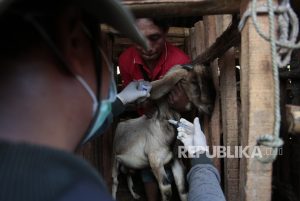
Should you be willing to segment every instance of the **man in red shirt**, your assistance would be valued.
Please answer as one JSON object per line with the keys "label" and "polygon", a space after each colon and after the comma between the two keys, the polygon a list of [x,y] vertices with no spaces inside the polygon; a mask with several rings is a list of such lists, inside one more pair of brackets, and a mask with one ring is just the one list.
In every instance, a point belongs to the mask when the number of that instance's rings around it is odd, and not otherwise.
{"label": "man in red shirt", "polygon": [[[134,45],[123,52],[119,58],[119,66],[121,75],[123,82],[123,87],[127,86],[131,81],[143,79],[147,81],[153,81],[159,79],[163,76],[175,65],[180,64],[184,64],[189,63],[190,59],[183,51],[178,48],[167,42],[166,43],[166,38],[168,30],[168,26],[164,22],[153,19],[145,18],[141,18],[136,20],[136,24],[141,33],[145,36],[148,42],[149,47],[148,51],[139,46]],[[142,178],[145,185],[146,196],[148,201],[155,201],[159,200],[158,186],[157,185],[154,177],[150,170],[146,169],[142,171]],[[167,170],[167,174],[171,172]]]}
{"label": "man in red shirt", "polygon": [[157,80],[167,73],[170,68],[177,64],[185,64],[190,61],[189,57],[182,51],[178,48],[167,42],[166,41],[166,36],[168,31],[168,27],[164,24],[159,21],[152,19],[145,18],[141,18],[136,21],[137,26],[147,39],[150,47],[147,51],[141,47],[135,45],[130,47],[122,53],[119,59],[119,66],[123,82],[123,86],[128,85],[131,81],[136,80],[143,79],[149,81]]}

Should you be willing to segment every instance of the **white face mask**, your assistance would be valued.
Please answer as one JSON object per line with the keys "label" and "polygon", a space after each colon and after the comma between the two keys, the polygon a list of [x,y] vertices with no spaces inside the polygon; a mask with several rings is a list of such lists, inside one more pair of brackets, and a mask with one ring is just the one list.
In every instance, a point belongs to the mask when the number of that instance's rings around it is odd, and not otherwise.
{"label": "white face mask", "polygon": [[83,145],[85,143],[99,133],[100,134],[99,130],[111,113],[111,103],[115,101],[116,97],[116,88],[113,79],[110,87],[110,91],[109,98],[105,100],[102,100],[101,103],[98,102],[96,96],[89,85],[86,82],[82,77],[77,75],[76,78],[86,90],[91,97],[93,102],[93,121],[91,125],[82,142]]}

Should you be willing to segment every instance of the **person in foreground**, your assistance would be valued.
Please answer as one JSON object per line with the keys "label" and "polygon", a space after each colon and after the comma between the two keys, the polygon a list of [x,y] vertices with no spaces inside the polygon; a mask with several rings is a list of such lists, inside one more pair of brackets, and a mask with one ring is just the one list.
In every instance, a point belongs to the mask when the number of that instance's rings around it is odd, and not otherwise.
{"label": "person in foreground", "polygon": [[112,199],[100,175],[87,163],[72,153],[76,148],[99,132],[99,128],[107,125],[107,119],[111,113],[112,105],[119,101],[125,104],[137,98],[147,96],[147,92],[136,92],[136,82],[131,84],[122,92],[117,97],[112,71],[108,65],[102,65],[105,58],[100,48],[100,37],[99,23],[106,22],[126,35],[146,49],[146,42],[135,26],[133,16],[116,0],[87,0],[83,1],[73,0],[0,0],[0,24],[1,28],[0,37],[0,112],[0,201],[93,201],[97,200],[108,201]]}
{"label": "person in foreground", "polygon": [[225,201],[224,195],[220,186],[220,176],[217,169],[213,165],[211,159],[207,157],[205,152],[207,149],[206,137],[202,131],[199,121],[199,118],[196,117],[193,124],[185,119],[180,119],[181,125],[185,125],[177,127],[178,134],[177,138],[184,144],[184,148],[187,150],[189,155],[192,156],[191,163],[191,168],[187,176],[187,180],[189,185],[188,200],[191,201]]}

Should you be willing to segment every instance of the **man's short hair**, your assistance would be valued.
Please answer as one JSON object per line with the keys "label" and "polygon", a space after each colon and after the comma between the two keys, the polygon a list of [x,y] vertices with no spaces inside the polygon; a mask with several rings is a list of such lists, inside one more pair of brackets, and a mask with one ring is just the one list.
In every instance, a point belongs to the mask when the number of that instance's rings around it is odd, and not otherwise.
{"label": "man's short hair", "polygon": [[167,32],[169,28],[169,22],[167,20],[161,19],[152,19],[153,23],[157,26],[161,28],[164,32]]}
{"label": "man's short hair", "polygon": [[151,18],[146,18],[151,21],[164,32],[167,32],[169,28],[169,21],[165,19]]}

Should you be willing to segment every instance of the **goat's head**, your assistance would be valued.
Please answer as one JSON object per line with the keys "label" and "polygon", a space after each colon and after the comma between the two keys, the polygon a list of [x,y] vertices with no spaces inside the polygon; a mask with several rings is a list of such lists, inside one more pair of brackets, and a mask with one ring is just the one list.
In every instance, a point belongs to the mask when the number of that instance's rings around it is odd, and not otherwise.
{"label": "goat's head", "polygon": [[156,100],[160,99],[169,93],[173,89],[176,84],[180,82],[191,104],[193,104],[198,110],[200,114],[198,115],[204,115],[202,114],[210,115],[213,109],[214,100],[215,96],[215,92],[212,81],[211,76],[207,68],[203,66],[198,65],[188,68],[178,65],[172,68],[162,79],[152,82],[152,87],[150,99]]}

